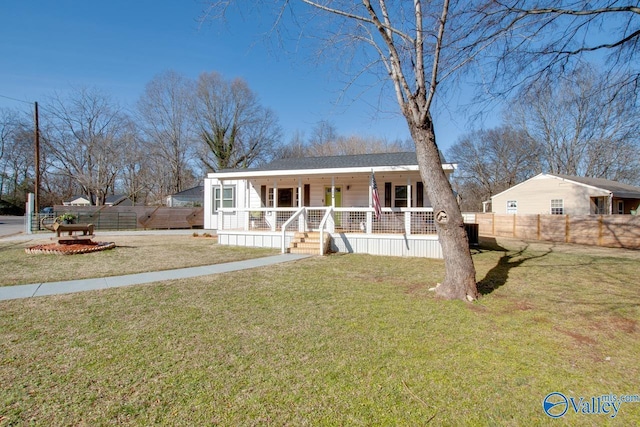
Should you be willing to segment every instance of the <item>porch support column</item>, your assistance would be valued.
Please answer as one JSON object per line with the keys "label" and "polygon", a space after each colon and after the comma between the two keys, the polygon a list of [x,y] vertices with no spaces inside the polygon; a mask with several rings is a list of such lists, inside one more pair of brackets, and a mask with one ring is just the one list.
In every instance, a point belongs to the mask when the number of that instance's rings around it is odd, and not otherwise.
{"label": "porch support column", "polygon": [[[369,189],[368,200],[369,198],[368,206],[369,208],[373,207],[373,169],[372,172],[369,178]],[[373,214],[371,211],[367,211],[366,214],[366,233],[371,235],[372,231],[372,226]]]}
{"label": "porch support column", "polygon": [[610,215],[613,214],[613,193],[609,193],[608,199],[609,205],[609,210],[608,214]]}
{"label": "porch support column", "polygon": [[[303,208],[303,188],[302,179],[303,178],[299,177],[298,182],[297,194],[298,198],[298,209]],[[298,231],[302,232],[306,231],[306,223],[307,225],[306,216],[306,209],[305,212],[301,214],[298,218]]]}
{"label": "porch support column", "polygon": [[331,187],[331,206],[335,208],[335,178],[336,177],[332,176]]}
{"label": "porch support column", "polygon": [[[223,182],[221,179],[219,182],[219,199],[217,200],[218,204],[219,202],[217,214],[218,212],[218,224],[217,229],[219,230],[223,230],[224,228],[224,213],[219,209],[222,207],[223,193]],[[215,191],[214,192],[214,205],[216,204]]]}
{"label": "porch support column", "polygon": [[[412,212],[410,211],[406,211],[404,216],[405,224],[405,231],[406,235],[410,235],[411,233],[411,218]],[[411,180],[408,176],[407,181],[407,207],[410,208],[412,207],[412,189]]]}
{"label": "porch support column", "polygon": [[[277,180],[274,179],[273,190],[274,195],[273,206],[276,210],[278,206],[278,195]],[[275,211],[272,211],[272,220],[271,229],[274,233],[277,229],[277,211],[273,210]]]}
{"label": "porch support column", "polygon": [[250,207],[251,209],[250,202],[250,192],[249,190],[251,185],[248,178],[245,182],[244,208],[246,208],[244,215],[244,229],[245,231],[250,229],[250,212],[251,214]]}

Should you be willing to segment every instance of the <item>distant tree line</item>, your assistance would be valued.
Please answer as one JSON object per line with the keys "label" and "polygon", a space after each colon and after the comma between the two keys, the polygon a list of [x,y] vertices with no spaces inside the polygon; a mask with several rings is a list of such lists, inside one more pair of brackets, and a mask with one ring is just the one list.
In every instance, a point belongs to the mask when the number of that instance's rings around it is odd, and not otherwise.
{"label": "distant tree line", "polygon": [[[298,130],[288,142],[284,141],[278,118],[274,111],[262,105],[258,97],[243,79],[228,80],[216,72],[203,73],[195,81],[173,71],[167,71],[157,76],[148,83],[133,109],[124,109],[108,94],[94,88],[74,88],[65,96],[55,94],[40,104],[40,166],[41,170],[40,207],[57,204],[75,195],[84,195],[98,205],[104,204],[107,196],[113,194],[125,194],[137,204],[161,205],[168,195],[190,188],[201,183],[206,173],[229,168],[247,168],[283,157],[353,154],[412,150],[412,141],[389,141],[370,137],[340,135],[332,123],[321,120],[311,130],[308,138],[304,137],[304,130]],[[0,199],[20,207],[24,206],[27,193],[34,191],[34,133],[33,112],[0,108]]]}
{"label": "distant tree line", "polygon": [[494,195],[541,172],[609,179],[640,186],[640,125],[637,87],[626,83],[631,78],[626,74],[615,78],[610,74],[600,74],[590,67],[582,65],[571,73],[553,81],[539,80],[524,88],[508,102],[500,127],[471,132],[460,138],[447,152],[449,160],[459,164],[454,186],[461,196],[463,210],[477,211],[482,209],[482,202]]}

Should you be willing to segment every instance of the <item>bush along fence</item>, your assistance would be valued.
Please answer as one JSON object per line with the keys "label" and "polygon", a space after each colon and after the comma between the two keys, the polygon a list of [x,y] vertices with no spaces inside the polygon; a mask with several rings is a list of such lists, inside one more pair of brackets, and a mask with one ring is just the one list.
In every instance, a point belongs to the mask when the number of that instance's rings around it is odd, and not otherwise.
{"label": "bush along fence", "polygon": [[113,207],[97,206],[54,206],[54,212],[49,214],[31,213],[30,230],[34,232],[45,229],[41,227],[41,219],[45,217],[51,220],[61,215],[68,213],[72,214],[76,217],[75,222],[80,223],[93,223],[96,230],[121,230],[144,229],[201,229],[204,225],[204,208],[176,208],[141,206],[117,206]]}
{"label": "bush along fence", "polygon": [[523,215],[483,213],[477,213],[474,220],[479,226],[479,235],[490,237],[509,237],[530,240],[537,240],[609,247],[640,249],[640,216],[632,215]]}

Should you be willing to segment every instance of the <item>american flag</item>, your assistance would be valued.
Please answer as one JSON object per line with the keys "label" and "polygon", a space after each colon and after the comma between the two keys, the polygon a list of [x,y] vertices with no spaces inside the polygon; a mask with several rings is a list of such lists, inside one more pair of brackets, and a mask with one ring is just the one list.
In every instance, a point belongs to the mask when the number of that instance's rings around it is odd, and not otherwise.
{"label": "american flag", "polygon": [[374,173],[372,171],[372,202],[374,211],[376,218],[376,220],[379,220],[381,215],[381,207],[378,190],[377,184],[376,182]]}

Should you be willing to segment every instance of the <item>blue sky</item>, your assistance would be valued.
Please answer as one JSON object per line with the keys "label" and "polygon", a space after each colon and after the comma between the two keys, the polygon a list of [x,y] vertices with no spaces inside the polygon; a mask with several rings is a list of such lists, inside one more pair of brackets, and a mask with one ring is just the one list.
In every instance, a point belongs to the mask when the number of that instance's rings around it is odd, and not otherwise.
{"label": "blue sky", "polygon": [[[99,88],[108,93],[123,106],[132,108],[149,81],[158,74],[171,69],[195,79],[202,72],[216,71],[228,78],[242,77],[259,96],[263,104],[277,112],[287,142],[297,129],[308,134],[319,120],[330,120],[342,135],[371,135],[391,139],[408,139],[409,133],[393,98],[382,99],[383,114],[375,107],[380,103],[379,92],[371,91],[361,96],[353,89],[339,102],[345,80],[337,78],[333,64],[325,63],[319,65],[308,61],[308,52],[293,56],[269,52],[260,36],[262,22],[231,22],[224,27],[215,23],[199,24],[203,3],[196,0],[111,0],[107,1],[79,0],[5,0],[0,5],[0,108],[10,107],[28,111],[30,106],[7,98],[45,103],[47,97],[56,92],[63,94],[72,87],[90,86]],[[454,120],[450,111],[436,116],[436,130],[440,148],[446,150],[465,130],[465,118]]]}

